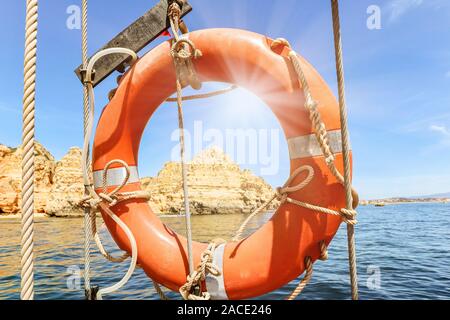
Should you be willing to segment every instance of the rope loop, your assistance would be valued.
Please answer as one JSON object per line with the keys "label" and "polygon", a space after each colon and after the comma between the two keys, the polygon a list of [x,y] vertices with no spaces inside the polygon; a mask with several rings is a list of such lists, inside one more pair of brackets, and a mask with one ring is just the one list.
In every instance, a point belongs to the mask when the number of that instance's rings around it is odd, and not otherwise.
{"label": "rope loop", "polygon": [[[306,166],[302,166],[296,169],[293,173],[289,178],[283,187],[278,187],[276,190],[276,199],[280,201],[281,204],[288,202],[288,194],[296,192],[304,188],[311,182],[314,177],[314,170],[311,166],[307,165]],[[305,179],[296,185],[290,186],[293,181],[304,172],[307,172],[308,174]]]}
{"label": "rope loop", "polygon": [[[283,191],[287,193],[292,193],[300,190],[304,188],[313,180],[314,176],[314,170],[311,166],[307,165],[298,168],[294,171],[283,187]],[[294,186],[290,186],[291,183],[299,176],[304,172],[307,172],[308,174],[306,178],[301,182],[298,184]]]}
{"label": "rope loop", "polygon": [[[194,43],[190,40],[185,37],[181,37],[173,43],[171,50],[171,55],[175,58],[177,58],[185,61],[193,58],[196,59],[202,57],[202,53],[201,50],[197,49]],[[187,50],[186,46],[190,49],[191,50]]]}
{"label": "rope loop", "polygon": [[107,194],[107,184],[108,172],[112,165],[117,164],[118,164],[122,165],[126,172],[126,174],[121,184],[114,189],[113,191],[108,194],[109,196],[113,196],[117,194],[127,183],[129,179],[130,175],[130,169],[128,164],[124,161],[119,159],[115,159],[107,163],[104,168],[102,177],[103,187],[103,194]]}
{"label": "rope loop", "polygon": [[[97,209],[102,202],[107,203],[109,207],[113,207],[122,202],[127,200],[136,199],[144,199],[149,200],[151,197],[151,193],[144,191],[140,191],[128,192],[120,193],[123,187],[125,187],[129,180],[130,176],[130,169],[128,164],[124,161],[119,159],[115,159],[107,163],[104,168],[102,176],[102,192],[98,193],[94,196],[91,194],[85,197],[80,201],[79,206],[89,208]],[[120,164],[125,169],[126,173],[124,178],[120,185],[110,192],[108,192],[108,186],[107,182],[108,178],[108,172],[113,165]]]}

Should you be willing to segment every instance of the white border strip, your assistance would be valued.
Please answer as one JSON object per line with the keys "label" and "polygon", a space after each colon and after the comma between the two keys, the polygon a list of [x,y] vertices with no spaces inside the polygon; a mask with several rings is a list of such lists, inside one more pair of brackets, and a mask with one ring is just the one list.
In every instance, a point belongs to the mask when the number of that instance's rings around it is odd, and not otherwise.
{"label": "white border strip", "polygon": [[[126,169],[122,167],[120,168],[114,168],[108,170],[107,179],[107,187],[120,186],[124,180],[126,176]],[[95,189],[103,188],[103,174],[104,170],[94,171],[93,175],[94,181],[94,185]],[[127,184],[130,184],[140,182],[137,166],[130,166],[130,176]]]}
{"label": "white border strip", "polygon": [[219,267],[220,272],[221,270],[221,275],[217,277],[210,274],[207,275],[205,280],[208,293],[211,295],[211,300],[229,300],[228,296],[225,289],[224,280],[224,274],[223,260],[225,248],[226,244],[224,244],[217,247],[214,253],[213,264]]}
{"label": "white border strip", "polygon": [[[306,136],[296,137],[288,139],[288,144],[290,156],[290,160],[298,159],[321,156],[323,156],[323,154],[320,146],[314,133]],[[342,147],[341,130],[333,130],[328,132],[328,138],[329,144],[331,149],[334,154],[342,153]]]}

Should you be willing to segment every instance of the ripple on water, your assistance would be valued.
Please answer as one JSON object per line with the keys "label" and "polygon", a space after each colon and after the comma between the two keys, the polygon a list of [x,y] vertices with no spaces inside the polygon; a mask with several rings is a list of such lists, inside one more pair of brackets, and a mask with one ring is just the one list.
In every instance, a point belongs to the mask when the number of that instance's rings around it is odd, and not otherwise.
{"label": "ripple on water", "polygon": [[[450,278],[448,264],[450,257],[450,205],[440,204],[406,204],[381,208],[367,207],[360,208],[356,236],[360,295],[361,299],[450,299]],[[35,237],[36,299],[84,299],[83,290],[68,286],[68,280],[75,279],[83,264],[83,219],[37,219]],[[302,294],[301,299],[349,299],[350,295],[345,226],[342,226],[329,249],[330,257],[328,261],[315,263],[313,279]],[[0,220],[0,299],[19,299],[20,277],[19,269],[20,261],[20,220]],[[227,216],[194,216],[192,220],[196,240],[205,242],[217,237],[229,239],[245,217],[241,215]],[[113,299],[159,299],[152,284],[143,271],[138,269],[129,283],[119,292],[104,298]],[[105,261],[96,253],[92,258],[93,283],[103,288],[120,280],[127,268],[127,264],[113,264]],[[297,281],[263,297],[267,299],[283,299],[296,287]],[[184,218],[164,218],[163,221],[179,232],[184,233]],[[107,247],[116,254],[120,254],[105,228],[100,228],[101,234]],[[250,224],[249,232],[253,231],[268,220],[272,214],[268,213],[260,216]],[[169,297],[178,298],[177,294],[171,293]],[[69,281],[70,286],[78,283],[75,281]],[[379,275],[379,287],[377,281]]]}

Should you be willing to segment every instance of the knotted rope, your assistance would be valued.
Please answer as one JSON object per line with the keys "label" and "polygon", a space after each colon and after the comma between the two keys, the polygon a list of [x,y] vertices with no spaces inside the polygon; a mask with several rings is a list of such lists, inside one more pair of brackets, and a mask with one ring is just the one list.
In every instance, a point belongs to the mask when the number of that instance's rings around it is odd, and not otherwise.
{"label": "knotted rope", "polygon": [[221,275],[221,272],[219,267],[213,263],[214,253],[217,247],[226,242],[220,239],[219,239],[210,243],[205,251],[202,253],[199,265],[197,266],[196,270],[189,275],[186,282],[179,290],[180,293],[184,300],[211,300],[210,293],[201,291],[201,285],[203,281],[205,281],[207,275],[210,274],[217,277]]}
{"label": "knotted rope", "polygon": [[[248,216],[248,217],[242,224],[234,236],[233,241],[240,241],[243,234],[251,220],[257,215],[263,212],[273,201],[278,200],[279,202],[279,206],[286,203],[294,204],[310,210],[318,212],[342,217],[343,221],[348,224],[355,225],[357,222],[355,218],[357,212],[353,210],[348,210],[344,208],[339,211],[334,210],[314,205],[296,200],[289,197],[289,194],[299,191],[306,187],[314,178],[314,169],[310,166],[301,166],[294,171],[283,187],[276,189],[276,193],[265,203]],[[304,172],[308,173],[306,178],[298,184],[294,186],[290,184],[299,176]]]}
{"label": "knotted rope", "polygon": [[182,182],[185,213],[185,219],[188,255],[189,273],[193,274],[195,270],[193,254],[191,218],[188,187],[188,171],[185,160],[185,143],[184,122],[183,107],[182,88],[188,84],[195,89],[201,89],[201,82],[199,81],[193,65],[192,59],[196,59],[202,56],[201,51],[197,49],[192,41],[179,35],[179,29],[181,14],[181,9],[178,3],[175,2],[170,5],[168,12],[168,16],[174,37],[174,41],[171,48],[171,52],[176,72],[177,109],[178,111],[178,121],[180,136],[180,156],[182,171]]}
{"label": "knotted rope", "polygon": [[174,39],[171,49],[171,54],[173,58],[177,75],[177,82],[180,82],[180,86],[184,87],[188,85],[197,90],[201,89],[201,83],[197,75],[192,59],[196,59],[202,57],[202,52],[196,48],[193,42],[183,35],[180,35],[181,8],[179,4],[174,1],[170,6],[168,12],[168,16]]}
{"label": "knotted rope", "polygon": [[[86,123],[85,136],[82,155],[82,169],[84,182],[88,195],[83,198],[80,205],[89,207],[92,212],[100,207],[104,212],[110,216],[113,220],[124,232],[128,238],[131,246],[131,262],[126,274],[119,282],[109,287],[100,289],[97,294],[97,299],[101,299],[104,294],[111,293],[119,289],[128,282],[132,275],[136,266],[137,260],[137,246],[136,241],[131,231],[128,227],[110,208],[124,201],[134,199],[148,199],[149,195],[142,192],[129,192],[121,193],[120,190],[127,184],[130,173],[128,165],[121,160],[113,160],[106,165],[103,172],[103,192],[96,194],[91,178],[91,173],[89,156],[90,142],[92,134],[95,104],[95,98],[92,81],[92,74],[95,63],[104,56],[111,54],[128,54],[133,58],[133,62],[137,60],[137,56],[133,51],[122,48],[110,48],[102,51],[93,56],[86,68],[84,82],[88,92],[88,107]],[[126,176],[120,185],[110,192],[107,192],[107,176],[109,168],[116,164],[121,164],[126,172]],[[123,261],[127,258],[125,254],[122,257],[116,258],[107,253],[101,242],[97,232],[94,219],[91,229],[95,235],[96,242],[100,251],[104,256],[112,261],[119,262]]]}
{"label": "knotted rope", "polygon": [[[358,205],[359,199],[357,192],[352,188],[351,183],[349,140],[347,124],[347,117],[344,104],[340,98],[341,124],[343,134],[344,172],[344,177],[337,169],[335,163],[335,157],[331,149],[328,138],[328,132],[319,112],[317,103],[313,98],[305,75],[301,66],[300,59],[295,51],[292,50],[289,42],[285,38],[280,38],[272,41],[271,48],[274,49],[280,46],[284,46],[291,49],[288,56],[296,73],[305,97],[305,108],[310,112],[310,119],[313,125],[315,135],[324,156],[328,168],[335,177],[344,187],[346,191],[346,208],[342,208],[338,211],[314,205],[294,199],[290,198],[289,194],[299,191],[308,185],[312,180],[314,176],[314,169],[310,166],[302,166],[295,170],[282,188],[277,188],[276,192],[270,200],[255,210],[243,223],[238,230],[232,241],[237,241],[241,240],[242,235],[251,220],[257,215],[264,211],[273,201],[278,200],[280,205],[287,203],[294,204],[309,210],[341,217],[347,225],[349,245],[349,258],[351,271],[350,273],[352,281],[352,296],[355,300],[356,284],[356,269],[354,235],[353,233],[354,227],[357,223],[356,217],[357,213],[355,209]],[[306,274],[297,287],[288,299],[294,299],[302,292],[312,275],[312,261],[310,257],[306,257],[305,262]],[[290,184],[304,171],[308,171],[307,177],[297,185],[291,187]],[[319,259],[324,260],[328,258],[325,242],[320,242],[321,250],[321,254]],[[343,67],[338,68],[338,76],[341,80],[340,90],[343,90]],[[333,16],[336,22],[335,1],[333,0]]]}
{"label": "knotted rope", "polygon": [[[294,300],[302,293],[304,289],[310,281],[312,277],[313,273],[313,265],[312,258],[309,256],[305,258],[305,275],[303,278],[292,292],[286,299],[287,300]],[[320,254],[319,259],[323,261],[329,260],[328,259],[328,249],[326,245],[325,241],[321,241],[320,244]]]}
{"label": "knotted rope", "polygon": [[35,169],[34,165],[35,159],[34,155],[35,113],[36,64],[37,44],[38,10],[38,0],[27,0],[26,7],[26,27],[25,42],[24,67],[23,118],[22,141],[23,152],[22,165],[22,189],[21,193],[22,201],[21,209],[22,215],[21,220],[22,224],[21,241],[21,300],[34,300],[34,195],[34,179]]}
{"label": "knotted rope", "polygon": [[[301,65],[300,59],[295,51],[291,50],[288,55],[291,62],[298,77],[299,81],[304,93],[305,101],[305,108],[309,111],[311,123],[313,124],[314,129],[314,133],[323,153],[328,168],[338,181],[344,186],[346,185],[344,177],[337,169],[335,163],[335,157],[330,146],[328,136],[328,132],[324,123],[318,110],[318,103],[313,98],[305,75]],[[272,48],[282,45],[291,49],[291,44],[285,39],[281,38],[275,40],[272,44]],[[359,197],[357,192],[350,186],[353,197],[352,209],[357,207],[359,202]]]}
{"label": "knotted rope", "polygon": [[[314,128],[314,132],[321,148],[327,165],[331,172],[339,182],[343,185],[345,189],[350,189],[351,203],[347,208],[341,210],[344,214],[350,216],[355,214],[354,208],[358,207],[359,197],[355,189],[352,188],[350,176],[351,176],[349,139],[347,124],[347,119],[346,112],[341,118],[341,126],[343,133],[343,147],[345,173],[347,177],[346,179],[338,170],[335,164],[335,157],[331,149],[328,138],[328,132],[324,123],[318,110],[318,104],[313,98],[307,81],[301,65],[300,59],[295,51],[291,50],[289,53],[289,58],[294,68],[299,80],[301,86],[304,92],[305,100],[305,107],[310,113],[310,118]],[[281,44],[291,48],[291,46],[287,40],[283,39],[278,39],[273,42],[272,47],[273,48]],[[349,200],[348,195],[345,200]],[[345,163],[348,162],[348,168]]]}
{"label": "knotted rope", "polygon": [[[144,191],[120,192],[121,189],[127,185],[130,175],[130,169],[127,163],[122,160],[117,159],[111,161],[107,163],[103,171],[102,176],[102,187],[103,191],[94,195],[90,195],[82,199],[81,204],[87,205],[90,208],[97,209],[101,202],[107,203],[109,207],[113,207],[122,202],[127,201],[133,199],[141,199],[150,200],[151,196],[150,192]],[[108,192],[108,183],[107,185],[108,172],[113,165],[120,164],[125,170],[126,175],[120,185],[110,192]]]}
{"label": "knotted rope", "polygon": [[[119,204],[119,203],[133,199],[142,199],[149,200],[151,196],[148,192],[144,191],[125,192],[121,193],[120,191],[128,182],[130,174],[130,169],[127,163],[121,160],[112,160],[105,167],[102,174],[103,192],[93,195],[88,195],[81,200],[79,205],[95,212],[99,209],[101,203],[106,203],[110,209],[111,208]],[[109,169],[113,164],[118,164],[122,165],[126,172],[126,175],[121,184],[112,191],[110,192],[107,191],[107,178]],[[125,252],[122,256],[118,257],[112,256],[104,247],[97,230],[95,221],[92,225],[92,232],[93,232],[95,241],[101,254],[109,261],[119,263],[124,261],[131,256]]]}

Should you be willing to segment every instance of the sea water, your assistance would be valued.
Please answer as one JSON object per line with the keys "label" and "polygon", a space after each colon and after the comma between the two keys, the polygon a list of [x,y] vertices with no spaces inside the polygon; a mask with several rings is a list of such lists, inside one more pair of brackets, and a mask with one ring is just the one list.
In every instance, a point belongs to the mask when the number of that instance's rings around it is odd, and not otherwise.
{"label": "sea water", "polygon": [[[377,209],[372,206],[360,207],[356,232],[357,255],[360,295],[360,299],[450,299],[450,204],[439,204],[427,203],[392,205]],[[35,299],[84,299],[84,294],[81,272],[83,264],[83,219],[36,219],[35,234]],[[329,260],[325,262],[319,261],[314,265],[314,274],[311,282],[304,291],[299,299],[350,299],[350,291],[345,224],[343,225],[329,248]],[[20,295],[20,221],[16,219],[0,219],[0,299],[18,299]],[[196,241],[206,241],[219,237],[229,239],[245,218],[243,215],[225,215],[223,216],[193,216],[192,223]],[[107,262],[95,251],[91,262],[93,284],[104,288],[120,280],[128,267],[128,263],[116,264]],[[128,284],[120,291],[104,297],[106,299],[158,299],[151,282],[145,275],[143,271],[138,269]],[[283,299],[296,287],[296,281],[262,298]],[[184,217],[161,218],[166,223],[179,232],[184,230]],[[116,254],[120,254],[108,234],[107,230],[103,227],[101,233],[107,247]],[[256,218],[250,226],[250,231],[256,229],[270,218],[271,214],[267,213]],[[170,294],[170,298],[179,299],[179,294]]]}

